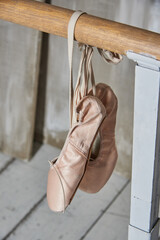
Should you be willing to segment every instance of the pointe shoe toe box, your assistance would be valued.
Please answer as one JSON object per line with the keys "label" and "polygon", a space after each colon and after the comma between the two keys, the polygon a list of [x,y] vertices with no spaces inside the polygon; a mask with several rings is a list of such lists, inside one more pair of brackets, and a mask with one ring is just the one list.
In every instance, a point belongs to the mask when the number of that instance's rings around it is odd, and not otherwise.
{"label": "pointe shoe toe box", "polygon": [[53,168],[50,168],[48,175],[47,194],[47,199],[49,208],[53,211],[57,212],[61,212],[64,211],[65,206],[65,202],[63,188],[62,183],[55,167],[51,167]]}

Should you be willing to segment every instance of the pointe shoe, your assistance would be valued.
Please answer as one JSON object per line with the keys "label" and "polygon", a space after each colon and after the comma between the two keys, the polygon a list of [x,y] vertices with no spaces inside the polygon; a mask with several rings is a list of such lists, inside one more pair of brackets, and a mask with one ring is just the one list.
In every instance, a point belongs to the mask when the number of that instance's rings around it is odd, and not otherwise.
{"label": "pointe shoe", "polygon": [[[100,141],[100,148],[97,156],[92,155],[88,164],[87,167],[86,171],[80,184],[79,189],[89,193],[95,193],[99,191],[106,183],[110,177],[116,164],[118,155],[117,152],[115,141],[115,132],[116,118],[117,108],[118,102],[116,97],[112,90],[108,85],[101,83],[100,83],[96,85],[96,97],[100,99],[106,109],[106,116],[101,126],[99,131]],[[92,90],[88,93],[91,95],[93,94]]]}
{"label": "pointe shoe", "polygon": [[101,125],[106,115],[106,109],[98,98],[91,96],[85,96],[79,103],[76,109],[79,119],[79,121],[73,126],[69,132],[62,150],[57,160],[52,160],[50,163],[50,169],[48,174],[47,195],[47,199],[49,207],[53,211],[60,212],[64,211],[71,201],[85,173],[87,164],[89,160],[92,146]]}

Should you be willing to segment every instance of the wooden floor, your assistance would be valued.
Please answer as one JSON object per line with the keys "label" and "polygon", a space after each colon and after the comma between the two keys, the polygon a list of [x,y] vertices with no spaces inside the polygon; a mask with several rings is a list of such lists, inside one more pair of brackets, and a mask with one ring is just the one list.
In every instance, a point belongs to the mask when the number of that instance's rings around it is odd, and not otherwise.
{"label": "wooden floor", "polygon": [[127,235],[129,219],[130,187],[130,182],[126,179],[114,173],[106,186],[97,194],[87,194],[79,190],[77,192],[71,204],[67,209],[65,213],[58,214],[50,211],[47,204],[46,197],[47,174],[49,169],[48,161],[59,154],[59,149],[46,145],[40,146],[36,145],[36,149],[37,151],[30,162],[27,162],[16,159],[12,159],[6,155],[0,154],[0,239],[15,240],[78,240],[82,239],[89,240],[127,240]]}

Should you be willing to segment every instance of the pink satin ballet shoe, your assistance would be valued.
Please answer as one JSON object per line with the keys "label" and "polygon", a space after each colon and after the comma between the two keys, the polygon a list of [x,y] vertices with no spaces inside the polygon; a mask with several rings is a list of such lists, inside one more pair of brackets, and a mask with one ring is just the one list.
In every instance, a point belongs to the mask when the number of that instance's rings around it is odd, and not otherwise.
{"label": "pink satin ballet shoe", "polygon": [[[97,152],[97,149],[92,153],[91,157],[84,175],[79,187],[82,190],[89,193],[95,193],[99,191],[106,183],[110,177],[116,164],[117,158],[118,156],[115,141],[115,132],[116,118],[117,108],[118,102],[116,97],[112,90],[108,85],[101,83],[99,83],[96,87],[96,97],[100,99],[106,109],[106,116],[99,130],[100,143],[99,144],[98,154],[94,152]],[[92,90],[90,90],[89,94],[91,95],[93,94]]]}
{"label": "pink satin ballet shoe", "polygon": [[104,120],[106,116],[106,110],[104,106],[99,99],[93,96],[85,96],[79,103],[76,108],[76,110],[78,121],[71,129],[69,132],[62,150],[57,160],[52,160],[50,163],[50,169],[48,174],[47,195],[48,205],[52,211],[60,212],[65,210],[65,209],[71,201],[84,175],[89,158],[90,160],[91,149],[99,129]]}

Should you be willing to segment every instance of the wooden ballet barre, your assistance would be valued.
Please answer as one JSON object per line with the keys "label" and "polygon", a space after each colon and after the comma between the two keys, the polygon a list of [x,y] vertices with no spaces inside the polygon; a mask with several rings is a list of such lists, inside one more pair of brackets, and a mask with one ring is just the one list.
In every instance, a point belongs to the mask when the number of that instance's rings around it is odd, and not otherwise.
{"label": "wooden ballet barre", "polygon": [[[108,20],[102,18],[87,14],[83,14],[79,19],[76,25],[75,34],[75,39],[79,42],[115,52],[126,55],[127,51],[131,51],[153,57],[158,60],[160,60],[160,34],[149,31],[124,24]],[[0,19],[1,19],[18,24],[39,30],[48,33],[60,36],[67,38],[67,29],[69,20],[71,16],[74,11],[69,9],[64,8],[55,6],[45,3],[43,3],[31,0],[0,0]]]}

